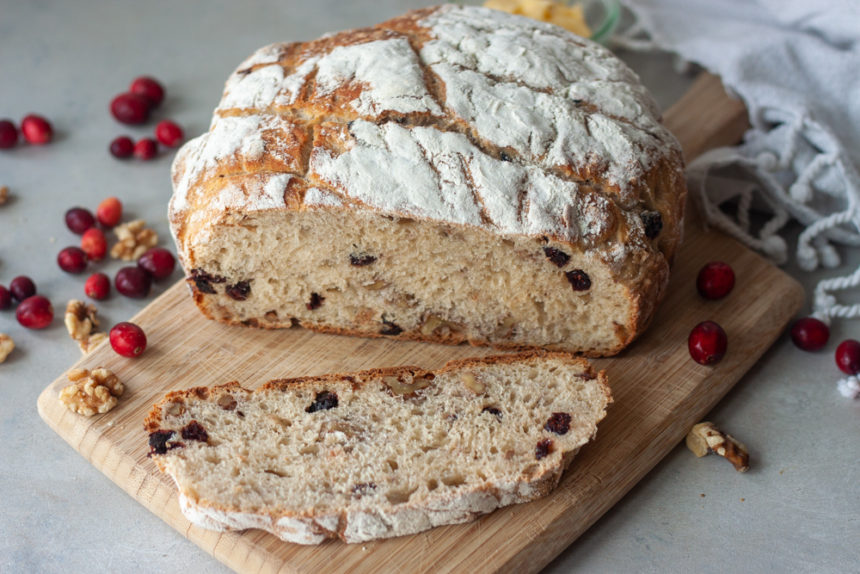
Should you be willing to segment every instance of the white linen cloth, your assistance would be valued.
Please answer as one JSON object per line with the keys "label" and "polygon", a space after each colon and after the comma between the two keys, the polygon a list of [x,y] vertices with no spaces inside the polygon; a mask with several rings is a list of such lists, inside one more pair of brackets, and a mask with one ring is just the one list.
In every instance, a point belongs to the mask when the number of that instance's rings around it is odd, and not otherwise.
{"label": "white linen cloth", "polygon": [[[622,0],[636,17],[636,23],[615,39],[620,45],[636,49],[664,49],[719,75],[728,89],[742,99],[749,111],[751,127],[740,146],[711,150],[688,166],[689,188],[709,222],[781,264],[789,257],[787,243],[779,234],[792,218],[806,227],[798,238],[795,256],[799,266],[806,270],[841,265],[837,245],[860,248],[860,3],[852,0]],[[859,289],[860,267],[850,274],[821,281],[815,289],[812,315],[828,323],[835,317],[849,319],[860,317],[860,304],[839,303],[833,292]],[[728,185],[708,176],[708,171],[732,165],[743,167],[750,179]],[[860,398],[860,378],[851,375],[838,383],[838,390],[847,397]],[[756,230],[750,224],[750,208],[768,213],[768,221]],[[725,201],[735,204],[730,213],[719,208]]]}

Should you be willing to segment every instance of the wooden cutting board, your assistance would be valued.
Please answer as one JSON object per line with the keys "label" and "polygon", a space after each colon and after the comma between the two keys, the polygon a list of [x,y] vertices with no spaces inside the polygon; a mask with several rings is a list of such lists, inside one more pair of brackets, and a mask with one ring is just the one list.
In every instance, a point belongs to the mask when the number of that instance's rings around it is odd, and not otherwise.
{"label": "wooden cutting board", "polygon": [[[141,423],[151,404],[169,390],[234,381],[253,388],[270,379],[405,364],[436,368],[450,359],[494,353],[488,349],[333,336],[297,329],[274,331],[225,326],[203,319],[180,281],[133,318],[147,333],[151,345],[139,360],[123,359],[104,344],[73,366],[91,368],[102,365],[112,369],[127,386],[118,407],[105,415],[88,418],[73,414],[58,402],[58,391],[67,384],[64,374],[45,389],[37,402],[43,419],[87,459],[151,511],[233,569],[245,573],[272,572],[311,572],[538,571],[571,543],[617,501],[684,437],[689,427],[698,422],[771,345],[803,302],[803,288],[787,275],[727,236],[691,223],[674,269],[667,297],[646,335],[618,357],[594,361],[608,372],[615,401],[599,429],[597,440],[584,447],[558,488],[544,500],[503,508],[470,524],[438,528],[424,533],[361,545],[348,545],[334,541],[313,548],[285,543],[264,532],[218,533],[194,527],[181,515],[171,479],[161,475],[147,457],[148,445]],[[711,147],[736,142],[747,125],[744,107],[726,96],[718,79],[704,75],[666,115],[666,123],[680,139],[689,160]],[[692,326],[709,318],[723,325],[729,337],[728,355],[716,367],[702,367],[689,358],[686,341]],[[709,260],[725,260],[734,267],[738,281],[733,292],[722,301],[705,301],[696,294],[695,277],[701,266]]]}

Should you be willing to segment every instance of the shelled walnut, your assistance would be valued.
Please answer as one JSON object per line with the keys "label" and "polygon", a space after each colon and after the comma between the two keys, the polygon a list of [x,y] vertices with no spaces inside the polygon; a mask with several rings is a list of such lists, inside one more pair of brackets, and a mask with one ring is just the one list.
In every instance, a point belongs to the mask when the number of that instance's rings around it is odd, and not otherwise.
{"label": "shelled walnut", "polygon": [[78,343],[82,353],[86,354],[107,337],[104,332],[94,332],[99,325],[97,317],[97,310],[94,305],[85,303],[78,300],[70,300],[67,305],[64,317],[64,322],[70,336]]}
{"label": "shelled walnut", "polygon": [[686,445],[698,458],[713,452],[729,460],[738,472],[746,472],[749,468],[749,456],[745,445],[730,435],[721,431],[712,422],[702,422],[694,426],[686,437]]}
{"label": "shelled walnut", "polygon": [[113,230],[119,241],[111,249],[110,253],[112,257],[128,261],[136,260],[150,248],[155,246],[158,241],[158,234],[153,230],[146,227],[144,220],[135,220],[118,226]]}
{"label": "shelled walnut", "polygon": [[85,369],[72,369],[67,376],[72,383],[61,390],[59,396],[60,401],[71,411],[87,416],[106,413],[117,405],[117,397],[122,395],[125,387],[113,372],[100,366],[91,372]]}

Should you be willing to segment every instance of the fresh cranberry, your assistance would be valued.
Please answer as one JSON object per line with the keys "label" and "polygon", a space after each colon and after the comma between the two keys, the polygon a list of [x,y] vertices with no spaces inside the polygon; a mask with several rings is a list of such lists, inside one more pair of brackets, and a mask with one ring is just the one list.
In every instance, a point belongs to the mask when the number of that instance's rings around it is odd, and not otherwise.
{"label": "fresh cranberry", "polygon": [[713,300],[723,298],[733,289],[735,281],[735,276],[732,267],[723,262],[710,262],[703,267],[700,271],[697,278],[697,287],[698,291],[702,297]]}
{"label": "fresh cranberry", "polygon": [[74,233],[80,235],[95,225],[95,219],[90,211],[81,207],[75,207],[68,210],[65,214],[65,221],[68,228]]}
{"label": "fresh cranberry", "polygon": [[96,211],[96,216],[100,224],[105,227],[110,228],[114,227],[121,221],[122,213],[122,203],[115,197],[109,197],[100,203]]}
{"label": "fresh cranberry", "polygon": [[21,126],[21,130],[24,137],[30,144],[41,145],[48,143],[52,140],[53,134],[52,125],[44,118],[34,114],[30,114],[22,119]]}
{"label": "fresh cranberry", "polygon": [[135,298],[145,298],[150,292],[152,280],[151,276],[141,268],[132,266],[128,266],[120,269],[115,276],[115,286],[118,292],[128,297]]}
{"label": "fresh cranberry", "polygon": [[112,327],[109,333],[110,343],[115,352],[126,357],[134,358],[143,353],[146,348],[147,342],[146,336],[144,332],[138,325],[128,322],[121,322]]}
{"label": "fresh cranberry", "polygon": [[85,294],[89,297],[96,300],[104,300],[109,296],[110,290],[110,279],[105,273],[93,273],[86,281],[84,287]]}
{"label": "fresh cranberry", "polygon": [[852,339],[846,339],[840,343],[835,352],[835,360],[840,370],[849,375],[857,375],[860,371],[860,341]]}
{"label": "fresh cranberry", "polygon": [[0,120],[0,149],[6,149],[14,147],[16,145],[18,138],[18,131],[14,123],[7,119]]}
{"label": "fresh cranberry", "polygon": [[180,145],[184,138],[184,134],[182,128],[175,123],[169,120],[163,120],[156,125],[155,132],[156,137],[160,143],[168,147],[176,147]]}
{"label": "fresh cranberry", "polygon": [[725,332],[721,326],[712,321],[704,321],[695,326],[689,335],[688,344],[690,355],[697,363],[704,365],[712,365],[718,363],[725,355],[727,348],[727,337]]}
{"label": "fresh cranberry", "polygon": [[154,247],[145,252],[138,260],[138,266],[150,274],[156,280],[165,279],[171,275],[175,267],[175,259],[173,255],[169,250],[159,247]]}
{"label": "fresh cranberry", "polygon": [[4,286],[0,284],[0,310],[9,309],[12,305],[12,293]]}
{"label": "fresh cranberry", "polygon": [[87,254],[80,248],[71,246],[63,249],[58,255],[57,260],[60,267],[63,271],[75,274],[83,272],[86,268],[87,264]]}
{"label": "fresh cranberry", "polygon": [[19,323],[26,328],[35,329],[41,329],[49,326],[53,319],[53,307],[48,299],[39,295],[34,295],[22,301],[18,306],[16,312],[16,317]]}
{"label": "fresh cranberry", "polygon": [[151,160],[157,155],[157,142],[151,138],[143,138],[136,143],[134,147],[134,155],[141,160]]}
{"label": "fresh cranberry", "polygon": [[158,81],[151,77],[142,76],[135,79],[131,84],[128,92],[142,96],[148,100],[152,108],[158,107],[164,99],[165,91],[163,87]]}
{"label": "fresh cranberry", "polygon": [[107,241],[103,231],[98,228],[91,228],[84,233],[81,240],[81,248],[85,253],[88,259],[92,261],[101,261],[106,256],[107,250]]}
{"label": "fresh cranberry", "polygon": [[815,318],[810,317],[806,317],[798,320],[792,325],[790,334],[795,345],[799,348],[806,351],[815,351],[824,347],[828,341],[830,334],[829,327],[823,322]]}
{"label": "fresh cranberry", "polygon": [[127,124],[143,124],[148,120],[150,111],[150,105],[149,100],[138,94],[128,93],[124,93],[115,97],[111,102],[110,106],[111,112],[116,119],[121,122]]}
{"label": "fresh cranberry", "polygon": [[121,159],[127,158],[133,156],[134,146],[134,142],[129,136],[120,136],[111,141],[109,148],[110,153],[115,157]]}
{"label": "fresh cranberry", "polygon": [[9,283],[9,290],[15,299],[20,302],[36,294],[36,286],[30,278],[26,276],[17,276]]}

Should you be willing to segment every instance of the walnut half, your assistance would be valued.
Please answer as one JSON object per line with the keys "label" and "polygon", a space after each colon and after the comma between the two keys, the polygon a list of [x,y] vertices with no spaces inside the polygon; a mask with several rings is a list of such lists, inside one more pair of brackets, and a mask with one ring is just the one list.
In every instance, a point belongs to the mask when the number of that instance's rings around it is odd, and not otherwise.
{"label": "walnut half", "polygon": [[150,248],[155,246],[158,241],[158,236],[156,232],[150,228],[146,228],[144,220],[135,220],[118,226],[113,230],[119,241],[111,249],[110,253],[112,257],[128,261],[136,260]]}
{"label": "walnut half", "polygon": [[64,317],[64,322],[70,336],[78,343],[82,353],[86,354],[107,337],[106,333],[98,332],[94,332],[99,325],[97,317],[97,310],[94,305],[85,303],[78,300],[70,300],[67,305]]}
{"label": "walnut half", "polygon": [[746,447],[732,436],[722,432],[712,422],[702,422],[694,426],[686,437],[686,445],[698,458],[713,452],[725,458],[731,462],[737,471],[746,472],[749,468],[749,457]]}
{"label": "walnut half", "polygon": [[69,410],[87,416],[106,413],[117,405],[117,397],[122,395],[124,391],[124,385],[111,371],[100,366],[91,372],[85,369],[72,369],[66,376],[73,383],[60,390],[59,399]]}

